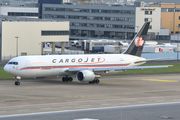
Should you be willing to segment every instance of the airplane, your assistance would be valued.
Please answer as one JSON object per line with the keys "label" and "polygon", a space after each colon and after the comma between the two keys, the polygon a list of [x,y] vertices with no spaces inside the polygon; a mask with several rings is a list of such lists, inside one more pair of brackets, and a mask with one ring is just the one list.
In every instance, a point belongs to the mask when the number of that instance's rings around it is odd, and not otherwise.
{"label": "airplane", "polygon": [[126,50],[121,54],[95,54],[73,55],[52,55],[30,56],[22,56],[16,57],[10,60],[4,67],[4,71],[13,76],[14,76],[15,81],[15,85],[20,85],[19,79],[20,81],[21,77],[36,77],[59,76],[65,76],[61,78],[63,82],[69,82],[73,81],[73,78],[68,76],[76,75],[76,79],[81,82],[87,82],[95,84],[100,82],[99,79],[103,73],[107,73],[115,71],[123,71],[131,69],[136,69],[159,68],[165,68],[169,67],[169,65],[157,66],[138,66],[148,62],[146,61],[158,60],[156,59],[146,59],[141,57],[141,55],[145,41],[143,38],[144,35],[147,35],[147,32],[149,28],[150,22],[145,22],[134,37],[133,39]]}

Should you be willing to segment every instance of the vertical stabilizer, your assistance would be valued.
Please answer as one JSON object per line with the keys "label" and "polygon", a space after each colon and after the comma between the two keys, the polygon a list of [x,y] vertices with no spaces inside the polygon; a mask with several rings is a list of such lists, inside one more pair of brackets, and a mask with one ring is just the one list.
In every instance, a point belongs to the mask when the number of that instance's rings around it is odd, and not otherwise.
{"label": "vertical stabilizer", "polygon": [[125,52],[122,53],[124,54],[128,54],[138,56],[140,57],[142,52],[145,41],[146,40],[144,40],[142,35],[147,35],[148,30],[149,28],[150,22],[145,22],[141,28],[135,36],[128,47],[125,51]]}

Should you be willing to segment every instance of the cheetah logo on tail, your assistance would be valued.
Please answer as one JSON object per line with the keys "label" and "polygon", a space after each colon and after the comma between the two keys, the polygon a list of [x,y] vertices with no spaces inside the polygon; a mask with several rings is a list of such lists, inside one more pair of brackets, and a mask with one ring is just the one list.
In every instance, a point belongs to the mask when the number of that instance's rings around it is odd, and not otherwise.
{"label": "cheetah logo on tail", "polygon": [[140,47],[143,46],[144,42],[143,38],[141,37],[143,36],[138,37],[140,36],[137,36],[134,41],[134,42],[136,46],[136,47]]}

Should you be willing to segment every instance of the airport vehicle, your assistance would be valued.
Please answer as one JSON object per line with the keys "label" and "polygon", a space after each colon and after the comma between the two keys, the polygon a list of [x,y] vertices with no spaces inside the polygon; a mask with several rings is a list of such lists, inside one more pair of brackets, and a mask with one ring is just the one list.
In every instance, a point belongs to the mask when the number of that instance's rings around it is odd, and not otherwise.
{"label": "airport vehicle", "polygon": [[104,53],[114,53],[119,54],[121,51],[121,46],[107,45],[105,45],[104,48]]}
{"label": "airport vehicle", "polygon": [[134,38],[131,42],[128,48],[121,54],[97,54],[75,55],[53,55],[31,56],[22,56],[11,59],[4,67],[4,71],[13,76],[14,76],[15,80],[15,85],[20,85],[19,79],[21,79],[21,77],[37,77],[56,76],[60,75],[66,77],[62,77],[62,81],[73,81],[73,77],[68,77],[76,73],[76,79],[81,82],[97,83],[101,82],[99,80],[101,74],[103,73],[107,73],[113,71],[122,71],[132,69],[136,69],[157,68],[165,68],[169,67],[168,65],[160,66],[137,66],[143,64],[147,61],[156,60],[154,59],[147,60],[144,58],[140,57],[141,55],[144,44],[143,35],[146,35],[149,27],[150,22],[145,22]]}
{"label": "airport vehicle", "polygon": [[77,42],[78,41],[72,41],[70,42],[71,46],[75,46]]}
{"label": "airport vehicle", "polygon": [[[61,42],[56,42],[55,45],[56,47],[61,48],[62,44]],[[65,48],[68,49],[69,49],[70,46],[69,42],[65,42]]]}

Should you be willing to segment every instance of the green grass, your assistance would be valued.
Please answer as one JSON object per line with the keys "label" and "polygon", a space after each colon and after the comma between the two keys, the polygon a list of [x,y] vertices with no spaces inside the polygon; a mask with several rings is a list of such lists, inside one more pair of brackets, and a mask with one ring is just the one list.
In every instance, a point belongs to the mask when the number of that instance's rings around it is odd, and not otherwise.
{"label": "green grass", "polygon": [[176,73],[180,72],[180,63],[175,63],[171,64],[156,64],[146,65],[148,64],[142,66],[152,66],[167,65],[174,65],[172,67],[164,68],[157,68],[151,69],[137,70],[129,70],[124,72],[116,73],[114,74],[141,74],[156,73]]}
{"label": "green grass", "polygon": [[[176,73],[180,72],[180,63],[176,63],[172,64],[158,64],[144,65],[145,66],[150,66],[165,65],[174,65],[173,67],[165,68],[148,69],[140,70],[129,70],[124,72],[114,73],[117,74],[141,74],[156,73]],[[13,79],[13,76],[10,75],[5,72],[4,73],[3,67],[0,67],[0,79]]]}
{"label": "green grass", "polygon": [[3,69],[3,67],[0,67],[0,79],[13,79],[13,76],[10,75],[6,73]]}

